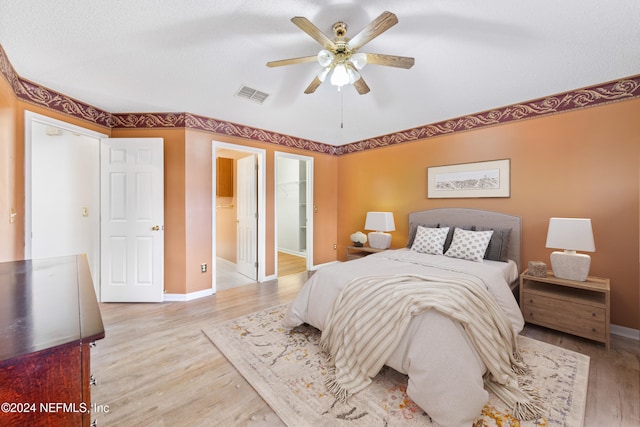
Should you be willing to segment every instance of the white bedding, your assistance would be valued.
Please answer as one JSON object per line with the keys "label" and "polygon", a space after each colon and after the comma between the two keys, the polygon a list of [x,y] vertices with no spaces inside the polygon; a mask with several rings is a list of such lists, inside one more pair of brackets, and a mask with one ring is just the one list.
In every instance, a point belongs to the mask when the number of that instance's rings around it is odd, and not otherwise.
{"label": "white bedding", "polygon": [[[414,318],[401,342],[387,361],[387,365],[409,376],[407,394],[430,415],[433,420],[444,426],[470,426],[488,400],[488,394],[483,387],[483,375],[486,369],[460,325],[456,322],[434,311],[429,311]],[[347,283],[356,278],[365,276],[406,274],[411,273],[449,278],[465,278],[487,288],[498,304],[505,312],[516,334],[522,330],[524,321],[509,286],[510,280],[514,277],[513,264],[489,261],[475,262],[437,255],[428,255],[405,249],[386,251],[353,261],[338,263],[319,269],[307,282],[291,304],[284,319],[284,326],[291,327],[306,323],[322,330],[325,318],[338,294]]]}

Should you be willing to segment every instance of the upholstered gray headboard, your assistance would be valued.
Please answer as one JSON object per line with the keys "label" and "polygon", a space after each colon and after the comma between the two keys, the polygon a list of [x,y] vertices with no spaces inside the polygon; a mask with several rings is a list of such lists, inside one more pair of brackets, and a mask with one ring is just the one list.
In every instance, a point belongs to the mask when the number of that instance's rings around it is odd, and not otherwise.
{"label": "upholstered gray headboard", "polygon": [[494,228],[511,228],[511,233],[508,246],[508,257],[516,262],[518,267],[518,271],[522,272],[521,263],[521,218],[519,217],[496,212],[476,209],[460,208],[439,208],[409,213],[409,230],[411,231],[418,224],[446,224],[450,226],[457,226],[464,227],[472,225]]}

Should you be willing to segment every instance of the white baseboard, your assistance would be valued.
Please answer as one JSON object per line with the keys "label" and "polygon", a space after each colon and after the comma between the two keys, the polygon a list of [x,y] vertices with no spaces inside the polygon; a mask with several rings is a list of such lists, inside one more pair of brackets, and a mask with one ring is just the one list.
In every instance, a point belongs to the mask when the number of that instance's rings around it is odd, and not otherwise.
{"label": "white baseboard", "polygon": [[200,298],[212,295],[214,294],[213,289],[206,289],[204,290],[190,293],[186,294],[173,294],[165,293],[163,300],[165,302],[170,302],[189,301]]}
{"label": "white baseboard", "polygon": [[283,248],[278,248],[278,252],[282,252],[291,255],[306,258],[307,256],[306,252],[302,251],[297,251],[289,249]]}
{"label": "white baseboard", "polygon": [[610,330],[611,334],[613,334],[640,341],[640,330],[626,327],[612,324],[610,326]]}

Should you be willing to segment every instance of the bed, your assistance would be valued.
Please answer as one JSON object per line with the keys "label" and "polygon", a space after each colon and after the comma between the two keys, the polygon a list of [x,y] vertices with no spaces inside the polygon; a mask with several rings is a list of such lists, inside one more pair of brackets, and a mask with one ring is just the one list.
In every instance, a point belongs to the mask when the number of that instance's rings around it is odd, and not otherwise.
{"label": "bed", "polygon": [[[440,277],[444,280],[464,279],[488,290],[493,299],[504,313],[515,335],[523,329],[524,322],[513,292],[520,268],[520,248],[521,222],[519,217],[477,209],[446,208],[422,211],[409,214],[409,233],[407,247],[381,252],[356,260],[331,264],[320,269],[308,280],[289,307],[283,322],[284,326],[290,328],[306,323],[323,331],[328,313],[344,287],[355,279],[372,276],[386,277],[411,274]],[[459,323],[435,310],[428,310],[412,318],[400,341],[386,361],[386,365],[408,376],[407,394],[435,421],[444,426],[470,426],[480,414],[489,397],[482,379],[488,368]],[[498,248],[492,247],[501,261],[484,259],[476,261],[437,254],[418,252],[420,239],[438,228],[449,228],[453,235],[454,229],[474,231],[492,231],[491,236],[499,237]]]}

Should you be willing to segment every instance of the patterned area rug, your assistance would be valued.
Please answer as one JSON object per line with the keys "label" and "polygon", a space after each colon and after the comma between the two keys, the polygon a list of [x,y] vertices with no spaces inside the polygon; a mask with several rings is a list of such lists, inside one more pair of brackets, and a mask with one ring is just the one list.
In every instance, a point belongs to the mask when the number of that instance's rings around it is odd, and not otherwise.
{"label": "patterned area rug", "polygon": [[[406,395],[407,377],[386,366],[368,387],[350,398],[348,404],[339,403],[325,388],[324,381],[327,374],[326,360],[319,347],[320,331],[305,324],[290,331],[280,325],[288,305],[281,305],[202,330],[288,426],[436,426],[429,416]],[[583,425],[590,357],[521,336],[519,343],[524,358],[532,372],[531,386],[543,397],[546,413],[543,419],[521,423],[509,415],[505,405],[493,395],[472,427],[565,426],[575,427]]]}

